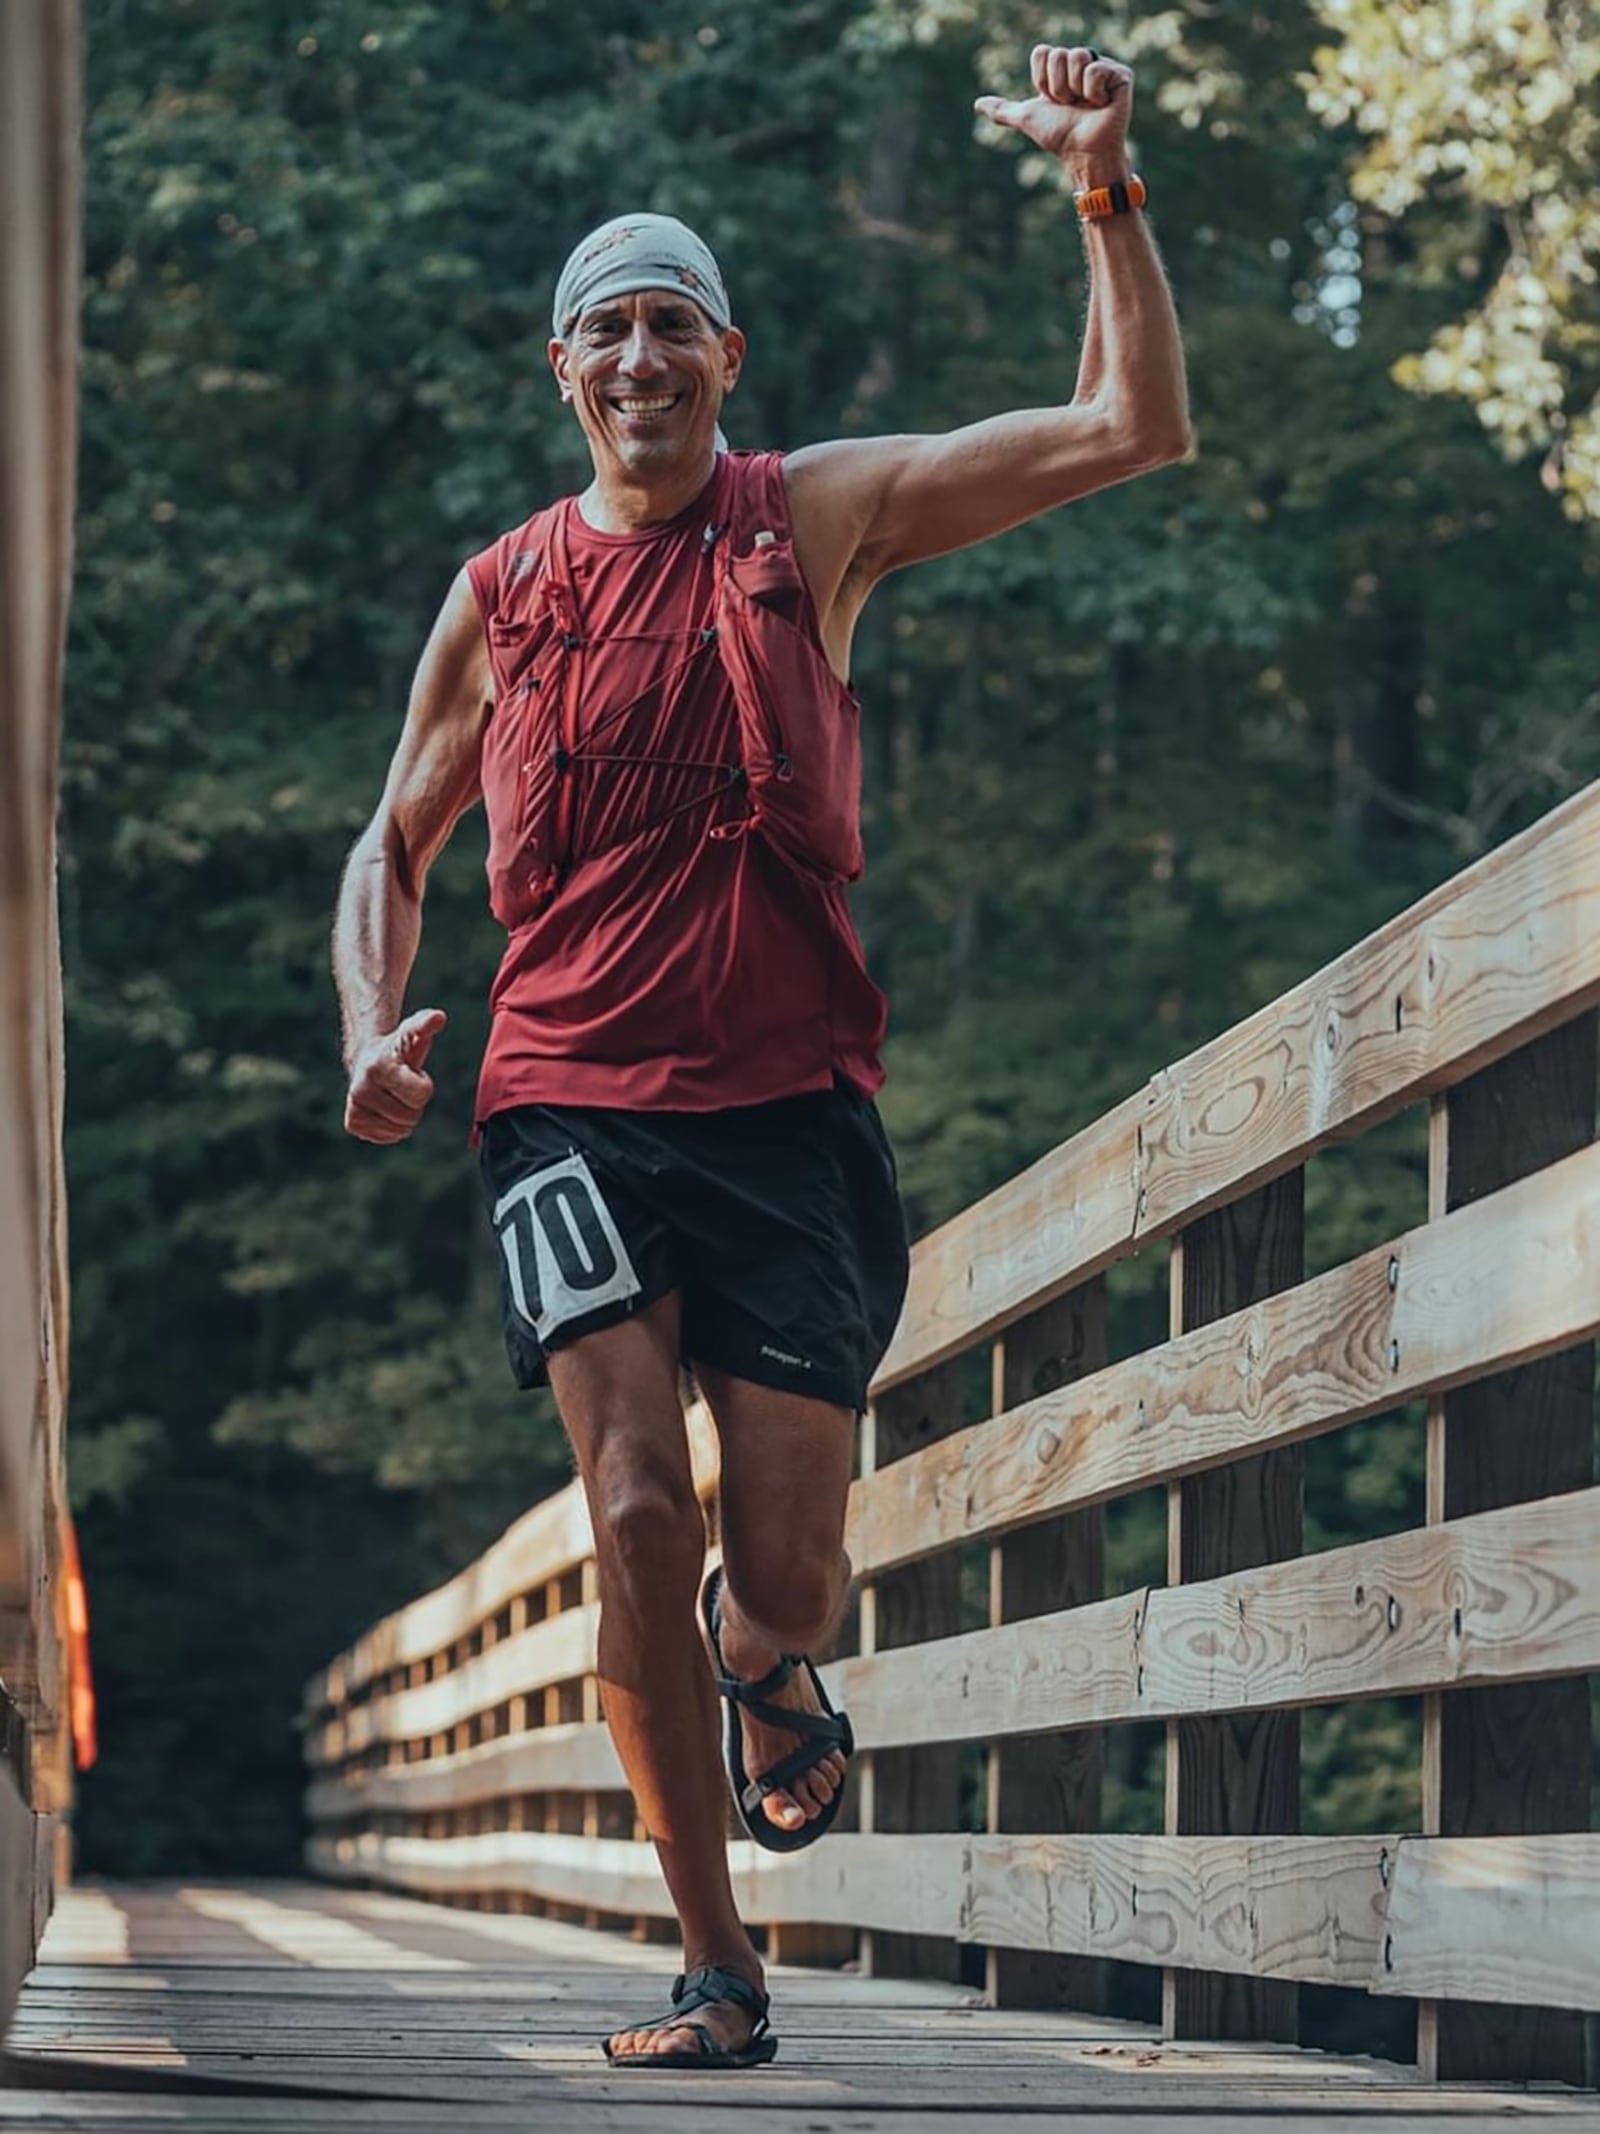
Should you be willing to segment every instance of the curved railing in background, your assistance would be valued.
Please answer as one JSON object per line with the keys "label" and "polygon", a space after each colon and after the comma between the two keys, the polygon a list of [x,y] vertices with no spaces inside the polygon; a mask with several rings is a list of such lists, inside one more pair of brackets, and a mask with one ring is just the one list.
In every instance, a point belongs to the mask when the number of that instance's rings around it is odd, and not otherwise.
{"label": "curved railing in background", "polygon": [[[790,1953],[858,1954],[869,1969],[953,1971],[956,1943],[981,1944],[995,1999],[1095,2006],[1108,1957],[1162,1967],[1168,2034],[1292,2039],[1300,1983],[1417,1998],[1419,2059],[1430,2072],[1584,2079],[1584,2009],[1600,2009],[1600,1840],[1589,1834],[1589,1671],[1600,1670],[1600,1491],[1593,1486],[1594,1336],[1600,1325],[1600,1147],[1594,1146],[1600,954],[1600,785],[1588,789],[1258,1014],[1197,1052],[918,1245],[905,1317],[874,1389],[848,1531],[862,1586],[851,1654],[829,1670],[860,1743],[852,1828],[795,1857],[732,1847],[740,1902]],[[535,1508],[461,1576],[376,1626],[307,1688],[312,1868],[461,1902],[662,1921],[670,1909],[597,1712],[593,1571],[586,1514],[574,1486]],[[1300,1836],[1298,1711],[1378,1695],[1421,1699],[1420,1829]],[[1343,1265],[1304,1279],[1303,1167],[1313,1152],[1423,1103],[1429,1107],[1427,1220]],[[1426,1524],[1357,1545],[1304,1554],[1301,1460],[1306,1439],[1426,1400]],[[1098,1827],[1106,1729],[1154,1720],[1166,1725],[1165,1830],[1131,1835]],[[1142,1354],[1108,1359],[1103,1271],[1160,1239],[1170,1246],[1171,1339]],[[1167,1581],[1105,1598],[1104,1506],[1158,1484],[1168,1503]],[[975,1543],[986,1551],[988,1622],[971,1628],[961,1581]]]}
{"label": "curved railing in background", "polygon": [[70,1718],[64,1673],[66,1516],[62,1466],[66,1315],[65,1228],[61,1148],[61,980],[56,928],[54,831],[62,651],[70,573],[78,303],[78,28],[73,0],[14,0],[0,11],[0,2032],[49,1907],[54,1851],[70,1783]]}

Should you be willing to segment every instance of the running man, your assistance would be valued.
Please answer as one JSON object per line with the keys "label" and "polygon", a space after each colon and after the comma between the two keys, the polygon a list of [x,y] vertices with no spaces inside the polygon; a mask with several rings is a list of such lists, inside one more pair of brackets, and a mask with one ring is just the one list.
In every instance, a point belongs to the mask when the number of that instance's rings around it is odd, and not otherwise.
{"label": "running man", "polygon": [[[349,859],[334,932],[353,1136],[384,1145],[412,1133],[434,1091],[425,1063],[445,1015],[402,1005],[418,946],[425,876],[462,814],[481,796],[489,819],[489,901],[508,931],[475,1108],[487,1200],[503,1258],[507,1346],[519,1383],[551,1385],[591,1507],[602,1609],[598,1661],[605,1715],[683,1928],[684,1968],[667,2015],[605,2041],[613,2061],[745,2066],[772,2055],[761,1961],[735,1910],[725,1851],[724,1762],[750,1835],[778,1851],[814,1841],[837,1813],[851,1742],[804,1656],[825,1646],[843,1611],[851,1569],[842,1542],[856,1419],[903,1302],[907,1253],[892,1156],[874,1106],[885,1003],[868,977],[844,896],[860,867],[858,710],[847,680],[855,620],[882,577],[1184,456],[1190,444],[1180,332],[1126,149],[1133,75],[1089,48],[1036,47],[1030,96],[976,107],[1062,160],[1074,192],[1091,268],[1086,330],[1073,398],[936,435],[837,440],[781,455],[727,453],[717,421],[747,356],[714,258],[683,224],[645,213],[618,218],[580,243],[558,281],[548,360],[592,454],[593,481],[472,558],[452,587],[425,648],[380,806]],[[722,1575],[704,1583],[705,1542],[679,1400],[681,1364],[691,1366],[720,1432]],[[718,1690],[729,1721],[719,1756]]]}

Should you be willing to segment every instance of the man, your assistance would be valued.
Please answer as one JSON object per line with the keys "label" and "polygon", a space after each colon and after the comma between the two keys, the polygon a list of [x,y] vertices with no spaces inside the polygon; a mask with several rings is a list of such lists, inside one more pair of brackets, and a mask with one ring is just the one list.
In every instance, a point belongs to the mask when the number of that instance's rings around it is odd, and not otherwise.
{"label": "man", "polygon": [[[602,1613],[598,1665],[607,1720],[682,1923],[686,1971],[662,2020],[609,2038],[607,2055],[629,2064],[748,2065],[772,2055],[761,1963],[732,1903],[715,1721],[717,1689],[728,1699],[727,1766],[747,1829],[775,1850],[810,1842],[836,1813],[851,1743],[805,1659],[837,1627],[851,1570],[841,1545],[856,1417],[903,1300],[906,1258],[891,1156],[873,1107],[884,1013],[847,916],[844,885],[859,870],[856,709],[846,681],[855,619],[879,579],[1185,454],[1189,439],[1180,333],[1126,153],[1132,73],[1088,48],[1034,50],[1031,96],[977,108],[1061,159],[1075,192],[1091,266],[1089,312],[1074,398],[941,434],[828,442],[783,456],[726,454],[717,421],[746,357],[715,262],[694,234],[662,217],[621,217],[581,243],[561,276],[548,360],[590,446],[594,481],[474,558],[453,585],[423,655],[385,793],[345,875],[334,937],[354,1135],[381,1144],[409,1135],[433,1093],[424,1062],[445,1016],[403,1009],[427,871],[461,814],[482,795],[490,821],[490,902],[509,930],[476,1110],[489,1203],[505,1261],[507,1342],[521,1383],[549,1376],[593,1514]],[[682,1363],[693,1368],[720,1431],[722,1576],[709,1582],[678,1397]]]}

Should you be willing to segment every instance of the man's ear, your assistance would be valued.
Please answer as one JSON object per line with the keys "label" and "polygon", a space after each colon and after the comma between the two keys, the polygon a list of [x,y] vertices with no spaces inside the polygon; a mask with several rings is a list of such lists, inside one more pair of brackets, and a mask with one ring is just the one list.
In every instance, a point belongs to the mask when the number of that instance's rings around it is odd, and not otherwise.
{"label": "man's ear", "polygon": [[571,381],[567,346],[564,341],[552,337],[547,346],[549,363],[558,383],[562,402],[569,404],[573,401],[574,393]]}
{"label": "man's ear", "polygon": [[723,394],[731,393],[737,385],[747,348],[746,338],[737,327],[729,326],[721,337],[723,360]]}

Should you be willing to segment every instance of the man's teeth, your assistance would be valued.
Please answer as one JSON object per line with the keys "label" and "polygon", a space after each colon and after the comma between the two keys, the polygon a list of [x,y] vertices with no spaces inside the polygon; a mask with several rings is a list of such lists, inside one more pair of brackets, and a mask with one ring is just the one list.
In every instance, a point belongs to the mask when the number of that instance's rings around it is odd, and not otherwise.
{"label": "man's teeth", "polygon": [[672,395],[619,399],[614,403],[624,415],[647,415],[665,412],[676,403],[677,395]]}

